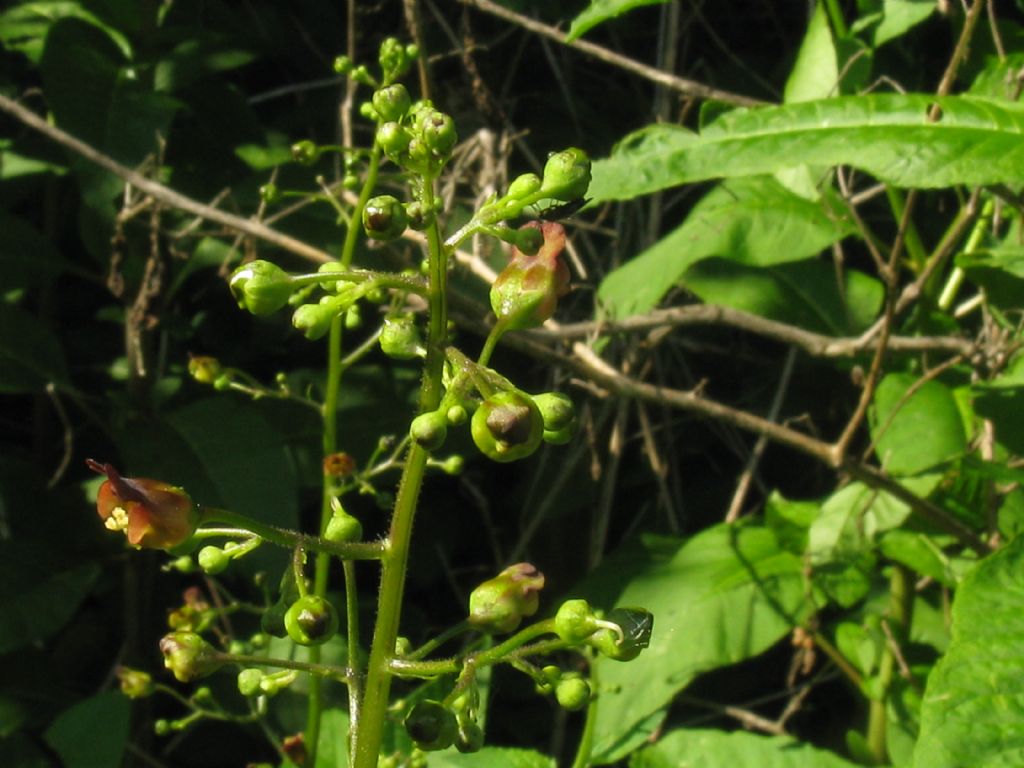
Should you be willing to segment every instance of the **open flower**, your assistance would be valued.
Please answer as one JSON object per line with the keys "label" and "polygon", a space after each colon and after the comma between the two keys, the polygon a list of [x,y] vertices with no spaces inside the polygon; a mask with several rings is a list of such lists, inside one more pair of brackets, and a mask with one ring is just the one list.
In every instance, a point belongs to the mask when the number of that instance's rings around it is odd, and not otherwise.
{"label": "open flower", "polygon": [[533,229],[539,230],[543,236],[543,242],[535,255],[527,255],[517,248],[513,249],[511,260],[497,277],[491,288],[490,295],[491,306],[499,322],[504,324],[506,330],[524,329],[537,327],[553,315],[558,298],[568,293],[570,276],[567,266],[559,257],[565,246],[565,231],[560,223],[545,221],[532,221],[524,225],[520,230]]}
{"label": "open flower", "polygon": [[182,489],[160,481],[146,478],[123,478],[111,464],[102,464],[88,458],[86,463],[93,470],[108,477],[97,494],[97,511],[107,529],[124,533],[129,543],[138,548],[170,549],[186,541],[194,532],[198,524],[198,511],[188,494]]}

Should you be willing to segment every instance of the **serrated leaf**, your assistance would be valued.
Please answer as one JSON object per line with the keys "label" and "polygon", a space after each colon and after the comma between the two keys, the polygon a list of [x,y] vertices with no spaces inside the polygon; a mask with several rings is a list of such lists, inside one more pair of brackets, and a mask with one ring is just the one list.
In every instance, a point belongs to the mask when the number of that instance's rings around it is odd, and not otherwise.
{"label": "serrated leaf", "polygon": [[682,225],[651,247],[607,275],[599,288],[599,302],[610,315],[617,318],[645,312],[655,306],[691,265],[710,256],[722,256],[742,264],[765,266],[803,259],[816,254],[849,233],[849,222],[837,213],[828,196],[812,201],[791,192],[777,181],[766,176],[728,181],[715,188],[694,206]]}
{"label": "serrated leaf", "polygon": [[91,768],[120,765],[128,736],[130,712],[130,700],[118,691],[107,691],[77,703],[59,715],[45,733],[45,738],[50,747],[61,757],[63,768]]}
{"label": "serrated leaf", "polygon": [[1024,672],[1024,653],[1021,648],[1021,638],[1024,634],[1024,538],[1018,537],[997,552],[985,558],[965,578],[956,593],[952,609],[952,638],[947,652],[930,674],[922,703],[920,736],[914,752],[914,768],[1010,768],[1024,763]]}
{"label": "serrated leaf", "polygon": [[958,407],[952,392],[943,384],[936,380],[921,382],[913,375],[896,373],[886,375],[879,384],[873,401],[871,426],[877,457],[889,473],[900,476],[913,475],[962,455],[967,448],[967,439]]}
{"label": "serrated leaf", "polygon": [[772,531],[762,527],[718,525],[687,540],[648,536],[608,558],[571,596],[583,596],[602,609],[626,605],[643,607],[655,615],[650,646],[636,659],[623,663],[600,658],[594,664],[603,691],[598,706],[593,753],[597,765],[615,761],[639,746],[660,723],[665,705],[699,673],[758,655],[786,635],[811,605],[807,604],[800,557],[781,549]]}
{"label": "serrated leaf", "polygon": [[721,768],[725,766],[769,768],[854,768],[856,764],[847,761],[832,753],[788,737],[769,737],[740,731],[732,732],[696,729],[681,729],[668,732],[654,744],[637,753],[630,761],[630,768]]}
{"label": "serrated leaf", "polygon": [[566,38],[570,42],[580,37],[594,27],[608,20],[619,16],[633,9],[644,6],[664,3],[669,0],[591,0],[590,5],[573,20]]}
{"label": "serrated leaf", "polygon": [[[845,96],[780,106],[734,110],[720,117],[697,135],[680,128],[650,127],[625,138],[610,157],[593,163],[593,180],[588,193],[595,201],[626,200],[673,186],[716,178],[767,174],[804,164],[825,166],[846,165],[858,168],[887,183],[902,187],[931,188],[961,184],[974,185],[999,184],[1018,185],[1024,181],[1024,105],[968,96],[935,97],[923,94],[869,94]],[[926,116],[934,103],[942,108],[941,120],[930,122]]]}
{"label": "serrated leaf", "polygon": [[754,268],[721,258],[708,258],[694,265],[683,275],[682,284],[706,303],[730,307],[816,332],[837,336],[856,334],[870,326],[880,309],[884,291],[880,283],[866,274],[852,270],[845,272],[843,287],[837,282],[835,270],[829,262],[808,260],[762,268]]}

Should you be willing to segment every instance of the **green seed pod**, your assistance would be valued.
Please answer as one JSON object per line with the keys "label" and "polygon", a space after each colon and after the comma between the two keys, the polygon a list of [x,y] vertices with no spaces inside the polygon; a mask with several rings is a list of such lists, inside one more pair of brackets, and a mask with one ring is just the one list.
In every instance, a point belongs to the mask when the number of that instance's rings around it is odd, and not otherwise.
{"label": "green seed pod", "polygon": [[455,747],[461,753],[472,753],[480,751],[483,747],[484,739],[483,731],[476,721],[468,718],[458,719],[458,730],[455,740]]}
{"label": "green seed pod", "polygon": [[[601,625],[605,625],[587,639],[588,644],[610,659],[621,661],[629,661],[637,657],[644,648],[648,647],[653,627],[653,615],[644,609],[632,608],[618,608],[609,612],[601,621]],[[611,624],[618,630],[607,626]]]}
{"label": "green seed pod", "polygon": [[338,505],[335,509],[325,528],[323,537],[328,541],[336,543],[347,543],[361,540],[363,532],[361,522]]}
{"label": "green seed pod", "polygon": [[293,160],[303,165],[308,166],[313,165],[319,158],[321,151],[313,141],[307,140],[303,140],[292,144],[291,151]]}
{"label": "green seed pod", "polygon": [[536,405],[528,395],[516,390],[508,390],[493,394],[485,400],[473,415],[471,422],[471,432],[474,442],[480,451],[493,460],[500,462],[509,462],[529,456],[540,446],[543,434],[543,419]]}
{"label": "green seed pod", "polygon": [[597,617],[588,602],[583,599],[571,599],[564,602],[559,608],[555,617],[555,631],[563,641],[574,644],[580,643],[594,633],[599,627]]}
{"label": "green seed pod", "polygon": [[591,180],[591,163],[586,153],[578,148],[571,148],[550,155],[544,169],[542,186],[540,191],[544,196],[565,202],[575,201],[585,196]]}
{"label": "green seed pod", "polygon": [[425,353],[420,332],[412,315],[393,315],[385,317],[379,339],[382,351],[390,357],[397,359],[413,359]]}
{"label": "green seed pod", "polygon": [[177,631],[165,635],[158,645],[164,657],[164,664],[174,675],[179,682],[187,682],[210,675],[219,669],[224,663],[219,657],[218,652],[199,635],[193,632]]}
{"label": "green seed pod", "polygon": [[276,185],[271,182],[260,187],[258,191],[261,199],[264,203],[269,204],[276,202],[280,197],[280,193]]}
{"label": "green seed pod", "polygon": [[199,552],[197,556],[197,561],[201,569],[208,575],[216,575],[224,571],[230,563],[231,558],[225,551],[218,547],[214,546],[205,546]]}
{"label": "green seed pod", "polygon": [[418,415],[410,424],[410,435],[415,442],[429,451],[435,451],[442,447],[446,439],[448,422],[445,414],[439,411],[433,411]]}
{"label": "green seed pod", "polygon": [[320,645],[328,641],[337,631],[339,622],[337,613],[332,604],[324,598],[316,595],[307,595],[298,599],[286,612],[284,622],[287,633],[294,642],[307,646]]}
{"label": "green seed pod", "polygon": [[515,630],[525,617],[532,616],[537,610],[539,602],[539,592],[544,586],[544,576],[531,563],[519,563],[508,567],[495,577],[482,583],[473,590],[469,599],[469,623],[476,628],[489,633],[506,633]]}
{"label": "green seed pod", "polygon": [[383,121],[400,121],[408,111],[412,103],[409,94],[404,85],[397,83],[376,91],[372,97],[372,103],[375,110]]}
{"label": "green seed pod", "polygon": [[542,416],[545,430],[557,431],[573,426],[576,422],[576,415],[574,406],[571,399],[562,393],[554,392],[538,394],[533,398]]}
{"label": "green seed pod", "polygon": [[212,385],[223,372],[222,366],[216,358],[208,356],[195,356],[190,358],[188,365],[188,371],[190,376],[196,381],[203,384]]}
{"label": "green seed pod", "polygon": [[578,676],[571,676],[567,675],[560,680],[555,687],[555,696],[559,704],[565,709],[571,711],[582,709],[589,703],[591,696],[591,688],[587,681]]}
{"label": "green seed pod", "polygon": [[409,221],[409,227],[417,231],[424,231],[433,223],[436,217],[433,209],[425,206],[419,201],[414,201],[406,205],[406,211]]}
{"label": "green seed pod", "polygon": [[245,697],[252,697],[261,693],[260,685],[264,677],[263,673],[260,669],[254,668],[243,669],[238,675],[237,680],[238,691]]}
{"label": "green seed pod", "polygon": [[229,286],[240,307],[258,316],[270,315],[286,305],[289,298],[295,289],[294,280],[289,274],[271,262],[259,259],[236,268],[229,279]]}
{"label": "green seed pod", "polygon": [[509,198],[521,201],[529,199],[533,196],[541,189],[542,181],[538,175],[533,173],[527,173],[519,176],[511,183],[508,189],[507,196]]}
{"label": "green seed pod", "polygon": [[432,700],[423,700],[416,703],[407,715],[404,721],[405,728],[417,747],[425,751],[434,751],[444,749],[452,745],[457,735],[458,729],[455,715],[439,702]]}
{"label": "green seed pod", "polygon": [[532,256],[536,255],[544,243],[544,236],[541,229],[530,226],[521,228],[512,233],[512,239],[514,247],[525,256]]}
{"label": "green seed pod", "polygon": [[380,195],[369,200],[363,211],[362,218],[364,229],[369,237],[382,241],[389,241],[397,238],[404,232],[408,224],[408,218],[403,205],[392,195]]}

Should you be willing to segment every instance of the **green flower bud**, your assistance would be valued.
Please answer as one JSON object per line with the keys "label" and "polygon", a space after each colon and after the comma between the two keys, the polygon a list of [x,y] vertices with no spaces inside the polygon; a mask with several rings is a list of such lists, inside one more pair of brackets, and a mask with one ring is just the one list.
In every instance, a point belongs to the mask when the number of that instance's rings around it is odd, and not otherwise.
{"label": "green flower bud", "polygon": [[333,62],[333,68],[334,72],[340,75],[346,75],[351,71],[354,65],[352,59],[346,55],[338,55]]}
{"label": "green flower bud", "polygon": [[587,681],[578,676],[564,676],[555,687],[555,696],[559,704],[565,709],[571,711],[582,709],[589,703],[591,696],[591,688]]}
{"label": "green flower bud", "polygon": [[343,176],[342,185],[346,189],[352,191],[358,189],[360,185],[360,179],[358,175],[354,173],[347,173]]}
{"label": "green flower bud", "polygon": [[611,660],[628,661],[637,657],[644,648],[648,647],[653,627],[653,615],[644,609],[632,608],[618,608],[611,611],[599,622],[600,628],[587,639],[587,643]]}
{"label": "green flower bud", "polygon": [[280,193],[276,185],[272,183],[268,183],[259,187],[258,192],[263,203],[270,204],[276,202],[280,197]]}
{"label": "green flower bud", "polygon": [[409,221],[409,227],[417,231],[424,231],[433,223],[436,217],[433,209],[425,206],[419,201],[414,201],[406,205],[406,211]]}
{"label": "green flower bud", "polygon": [[218,670],[225,663],[219,658],[220,654],[199,635],[193,632],[177,631],[165,635],[158,645],[164,657],[164,666],[171,671],[179,682],[186,682],[207,676]]}
{"label": "green flower bud", "polygon": [[480,451],[493,460],[500,462],[509,462],[529,456],[540,446],[543,434],[543,419],[537,407],[529,396],[519,391],[510,390],[496,393],[485,400],[473,415],[471,422],[472,439]]}
{"label": "green flower bud", "polygon": [[421,121],[420,132],[424,144],[433,154],[437,158],[447,159],[459,139],[452,118],[443,112],[434,110]]}
{"label": "green flower bud", "polygon": [[464,406],[460,404],[456,404],[447,409],[446,416],[449,424],[456,426],[463,424],[468,419],[468,415]]}
{"label": "green flower bud", "polygon": [[534,396],[534,401],[541,413],[545,430],[559,430],[572,425],[576,422],[576,414],[572,400],[567,396],[558,392],[549,392]]}
{"label": "green flower bud", "polygon": [[234,377],[229,373],[224,373],[216,378],[213,383],[214,389],[218,391],[225,391],[230,389]]}
{"label": "green flower bud", "polygon": [[220,363],[216,358],[208,356],[194,356],[189,359],[188,368],[189,375],[196,381],[203,384],[212,385],[222,373],[222,368]]}
{"label": "green flower bud", "polygon": [[303,165],[309,166],[314,164],[319,158],[321,151],[313,141],[309,140],[303,140],[292,144],[291,151],[293,160]]}
{"label": "green flower bud", "polygon": [[469,622],[476,628],[489,633],[507,633],[516,629],[524,617],[532,616],[537,610],[539,602],[539,591],[544,587],[544,576],[531,563],[519,563],[508,567],[497,576],[477,586],[472,592],[469,599]]}
{"label": "green flower bud", "polygon": [[153,693],[154,687],[151,675],[145,671],[133,669],[125,666],[119,666],[116,671],[116,675],[119,681],[121,692],[129,698],[134,699],[147,697]]}
{"label": "green flower bud", "polygon": [[295,289],[294,280],[289,274],[271,262],[260,260],[256,260],[236,268],[229,279],[229,286],[240,307],[258,316],[270,315],[286,305],[289,298]]}
{"label": "green flower bud", "polygon": [[400,121],[405,115],[412,103],[409,94],[404,85],[397,83],[376,91],[372,97],[372,103],[375,110],[383,121]]}
{"label": "green flower bud", "polygon": [[362,324],[361,310],[358,304],[353,303],[345,310],[345,314],[343,322],[344,326],[347,330],[353,330],[359,328]]}
{"label": "green flower bud", "polygon": [[591,180],[591,163],[586,153],[579,148],[571,148],[550,155],[544,169],[541,192],[544,196],[565,202],[575,201],[585,196]]}
{"label": "green flower bud", "polygon": [[237,680],[238,691],[245,697],[252,697],[260,694],[261,690],[260,685],[264,677],[264,673],[260,669],[254,668],[243,669],[238,675]]}
{"label": "green flower bud", "polygon": [[527,173],[519,176],[510,184],[506,197],[521,201],[526,200],[534,196],[542,188],[542,180],[537,174],[531,173]]}
{"label": "green flower bud", "polygon": [[458,729],[455,715],[439,702],[432,700],[423,700],[416,703],[406,716],[404,722],[405,728],[417,747],[425,751],[432,751],[444,749],[452,745],[456,738]]}
{"label": "green flower bud", "polygon": [[410,435],[415,442],[429,451],[435,451],[442,447],[446,439],[448,422],[445,414],[439,411],[434,411],[421,414],[414,418],[410,426]]}
{"label": "green flower bud", "polygon": [[[332,282],[324,282],[319,285],[325,292],[336,293],[340,290],[350,290],[352,286],[351,283],[344,281],[336,281]],[[340,262],[334,261],[321,264],[316,271],[320,274],[325,274],[333,272],[344,272],[347,270]]]}
{"label": "green flower bud", "polygon": [[[367,101],[359,103],[358,110],[360,115],[368,120],[376,121],[378,117],[376,112],[371,102]],[[368,85],[372,85],[374,84],[370,81],[358,80]],[[367,72],[367,78],[369,77]]]}
{"label": "green flower bud", "polygon": [[372,87],[376,85],[374,78],[370,74],[368,68],[364,65],[359,65],[352,68],[350,75],[351,79],[358,83]]}
{"label": "green flower bud", "polygon": [[510,262],[497,277],[491,288],[490,295],[491,306],[499,322],[503,322],[507,329],[521,329],[537,327],[552,316],[559,297],[567,293],[570,276],[567,268],[559,257],[565,245],[565,230],[558,222],[530,222],[522,228],[538,229],[543,236],[544,242],[535,255],[528,255],[514,247]]}
{"label": "green flower bud", "polygon": [[382,351],[390,357],[397,359],[413,359],[426,353],[420,333],[412,315],[393,315],[385,317],[379,339]]}
{"label": "green flower bud", "polygon": [[379,48],[378,59],[385,78],[392,80],[402,76],[407,71],[411,61],[406,52],[407,48],[392,36],[383,40]]}
{"label": "green flower bud", "polygon": [[390,241],[400,236],[405,230],[408,224],[408,218],[403,205],[392,195],[382,195],[369,199],[363,211],[362,218],[364,229],[369,237],[383,241]]}
{"label": "green flower bud", "polygon": [[313,340],[321,338],[329,331],[331,324],[344,308],[345,302],[340,302],[337,297],[328,296],[321,299],[318,304],[304,304],[298,307],[293,314],[292,319],[293,326],[304,334],[308,339]]}
{"label": "green flower bud", "polygon": [[466,718],[458,720],[458,731],[455,738],[455,747],[461,753],[472,753],[480,751],[483,747],[484,739],[483,731],[476,721]]}
{"label": "green flower bud", "polygon": [[300,598],[289,607],[284,617],[285,628],[289,637],[298,644],[307,646],[320,645],[326,642],[336,634],[339,622],[337,612],[331,603],[323,597],[311,594]]}
{"label": "green flower bud", "polygon": [[200,568],[208,575],[216,575],[224,571],[230,563],[231,558],[225,551],[218,547],[214,546],[204,546],[197,555],[197,560]]}
{"label": "green flower bud", "polygon": [[449,457],[440,463],[440,468],[447,474],[455,476],[460,475],[464,469],[465,461],[462,456],[456,454]]}
{"label": "green flower bud", "polygon": [[574,425],[558,430],[544,430],[542,438],[544,442],[553,445],[564,445],[570,442],[575,435],[576,429]]}
{"label": "green flower bud", "polygon": [[297,677],[298,673],[294,670],[287,670],[264,675],[259,684],[260,692],[269,697],[273,696],[291,684]]}
{"label": "green flower bud", "polygon": [[563,641],[574,644],[580,643],[591,635],[599,628],[598,619],[588,602],[583,599],[571,599],[564,602],[559,608],[555,617],[555,632]]}
{"label": "green flower bud", "polygon": [[345,511],[339,504],[335,509],[325,528],[323,537],[328,541],[336,543],[342,543],[355,542],[361,540],[363,532],[361,522],[355,517]]}
{"label": "green flower bud", "polygon": [[519,252],[525,256],[532,256],[536,255],[544,243],[544,235],[539,227],[525,226],[512,233],[512,237],[511,242]]}
{"label": "green flower bud", "polygon": [[161,718],[154,721],[154,733],[158,736],[165,736],[171,733],[172,731],[171,723],[166,719]]}
{"label": "green flower bud", "polygon": [[388,158],[397,163],[400,157],[407,149],[412,139],[411,132],[397,122],[384,122],[379,126],[376,136],[376,141]]}

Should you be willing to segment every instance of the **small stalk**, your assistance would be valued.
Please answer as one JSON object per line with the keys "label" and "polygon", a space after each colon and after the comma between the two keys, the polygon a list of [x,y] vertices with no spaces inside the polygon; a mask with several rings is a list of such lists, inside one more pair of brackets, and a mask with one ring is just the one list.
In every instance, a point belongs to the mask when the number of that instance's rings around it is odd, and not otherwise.
{"label": "small stalk", "polygon": [[871,755],[876,764],[883,765],[888,763],[887,729],[887,703],[889,699],[898,649],[892,646],[901,642],[907,636],[912,616],[913,594],[913,583],[910,572],[903,566],[893,564],[890,576],[890,600],[888,612],[892,642],[885,645],[879,664],[878,678],[880,683],[880,697],[871,701],[870,706],[866,740]]}

